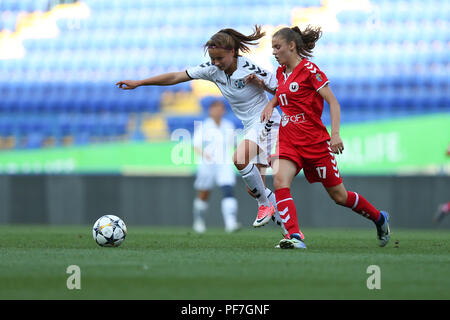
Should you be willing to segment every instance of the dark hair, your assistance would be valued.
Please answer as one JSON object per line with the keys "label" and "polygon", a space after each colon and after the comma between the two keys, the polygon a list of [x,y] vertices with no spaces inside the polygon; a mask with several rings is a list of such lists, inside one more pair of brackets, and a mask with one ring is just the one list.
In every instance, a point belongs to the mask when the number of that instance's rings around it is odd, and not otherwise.
{"label": "dark hair", "polygon": [[204,45],[205,51],[210,48],[219,48],[229,50],[235,49],[235,56],[238,57],[239,50],[242,52],[250,52],[248,45],[255,45],[259,42],[254,42],[264,36],[266,32],[261,32],[261,26],[255,25],[255,29],[253,33],[247,36],[231,28],[223,29],[218,32],[211,37]]}
{"label": "dark hair", "polygon": [[286,27],[281,29],[274,34],[273,37],[281,37],[286,40],[287,44],[294,40],[296,46],[297,52],[302,58],[312,57],[312,51],[315,47],[315,43],[318,41],[322,34],[321,28],[308,25],[302,32],[297,26],[290,28]]}
{"label": "dark hair", "polygon": [[223,100],[219,99],[215,99],[210,103],[209,108],[211,108],[213,106],[218,105],[223,106],[221,107],[225,108],[225,105]]}

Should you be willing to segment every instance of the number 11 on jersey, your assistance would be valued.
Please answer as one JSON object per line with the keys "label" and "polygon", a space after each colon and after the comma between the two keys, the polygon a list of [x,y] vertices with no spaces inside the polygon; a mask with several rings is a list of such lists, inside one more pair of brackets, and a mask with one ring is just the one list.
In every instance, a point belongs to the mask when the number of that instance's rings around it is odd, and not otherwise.
{"label": "number 11 on jersey", "polygon": [[282,106],[286,106],[288,104],[286,94],[281,94],[279,95],[280,101]]}

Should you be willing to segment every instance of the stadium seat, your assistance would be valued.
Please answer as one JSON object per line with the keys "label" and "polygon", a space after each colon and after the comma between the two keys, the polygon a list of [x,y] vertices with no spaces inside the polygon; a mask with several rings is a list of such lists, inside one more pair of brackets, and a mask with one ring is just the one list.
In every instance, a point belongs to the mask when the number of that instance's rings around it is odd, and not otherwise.
{"label": "stadium seat", "polygon": [[[115,132],[126,130],[123,119],[131,113],[155,113],[160,111],[161,96],[164,91],[191,91],[191,84],[187,82],[176,86],[140,88],[129,92],[116,89],[113,84],[123,78],[141,78],[168,71],[183,70],[189,66],[194,66],[209,59],[201,48],[212,34],[225,27],[233,27],[244,33],[251,32],[253,24],[282,25],[290,23],[293,7],[320,7],[324,4],[319,0],[285,0],[278,4],[268,0],[232,0],[225,2],[218,0],[84,0],[91,14],[85,18],[56,18],[59,35],[51,37],[23,37],[25,56],[12,59],[0,59],[0,115],[5,116],[14,115],[18,117],[11,125],[0,124],[0,132],[26,132],[26,118],[38,115],[43,116],[41,131],[52,132],[58,127],[58,135],[72,135],[77,143],[89,143],[91,135],[99,135],[108,138]],[[387,117],[410,113],[417,114],[448,110],[448,99],[443,92],[448,92],[449,78],[446,71],[449,60],[446,47],[450,37],[446,27],[450,6],[448,1],[395,1],[381,0],[374,3],[372,12],[347,8],[337,13],[339,28],[332,31],[326,30],[316,46],[312,60],[326,73],[343,110],[343,122],[374,119],[377,113]],[[15,31],[19,14],[48,10],[52,3],[48,0],[0,1],[0,30]],[[171,129],[179,127],[191,128],[192,118],[174,117],[167,120]],[[60,121],[48,116],[73,114],[77,119],[73,125],[66,119]],[[207,96],[200,100],[203,117],[212,98]],[[40,140],[38,134],[27,140],[30,147],[38,145]],[[99,129],[95,132],[92,119],[96,119]],[[435,94],[426,100],[427,90]]]}
{"label": "stadium seat", "polygon": [[182,129],[187,130],[192,133],[194,132],[194,126],[196,121],[201,121],[206,117],[202,116],[168,116],[167,119],[167,124],[170,132],[172,132],[178,129]]}

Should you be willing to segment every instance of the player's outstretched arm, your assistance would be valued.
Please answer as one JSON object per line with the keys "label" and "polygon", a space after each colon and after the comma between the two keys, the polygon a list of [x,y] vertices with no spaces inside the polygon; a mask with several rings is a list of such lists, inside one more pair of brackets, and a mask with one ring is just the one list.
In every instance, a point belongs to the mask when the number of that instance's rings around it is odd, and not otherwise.
{"label": "player's outstretched arm", "polygon": [[339,154],[343,152],[344,148],[342,138],[341,140],[339,132],[340,130],[340,107],[339,103],[337,99],[328,85],[326,85],[318,91],[321,96],[326,100],[330,107],[331,127],[331,148],[333,152]]}
{"label": "player's outstretched arm", "polygon": [[157,85],[162,86],[172,85],[191,80],[185,71],[180,72],[175,72],[167,73],[141,80],[125,80],[117,82],[116,85],[121,89],[127,90],[131,90],[136,88],[140,86]]}

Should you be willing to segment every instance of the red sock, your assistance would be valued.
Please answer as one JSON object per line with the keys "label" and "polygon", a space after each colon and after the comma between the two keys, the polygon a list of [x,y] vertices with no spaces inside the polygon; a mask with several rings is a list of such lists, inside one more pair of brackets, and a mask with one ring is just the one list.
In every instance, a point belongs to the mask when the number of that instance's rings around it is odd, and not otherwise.
{"label": "red sock", "polygon": [[297,217],[297,213],[295,205],[290,192],[290,188],[283,188],[281,189],[275,190],[275,195],[277,203],[277,208],[279,212],[280,216],[289,235],[296,233],[300,234],[301,240],[305,239],[303,235],[299,228]]}
{"label": "red sock", "polygon": [[354,211],[363,216],[375,222],[379,219],[380,215],[380,211],[378,210],[369,202],[362,196],[355,192],[347,191],[347,200],[345,206],[350,208]]}

